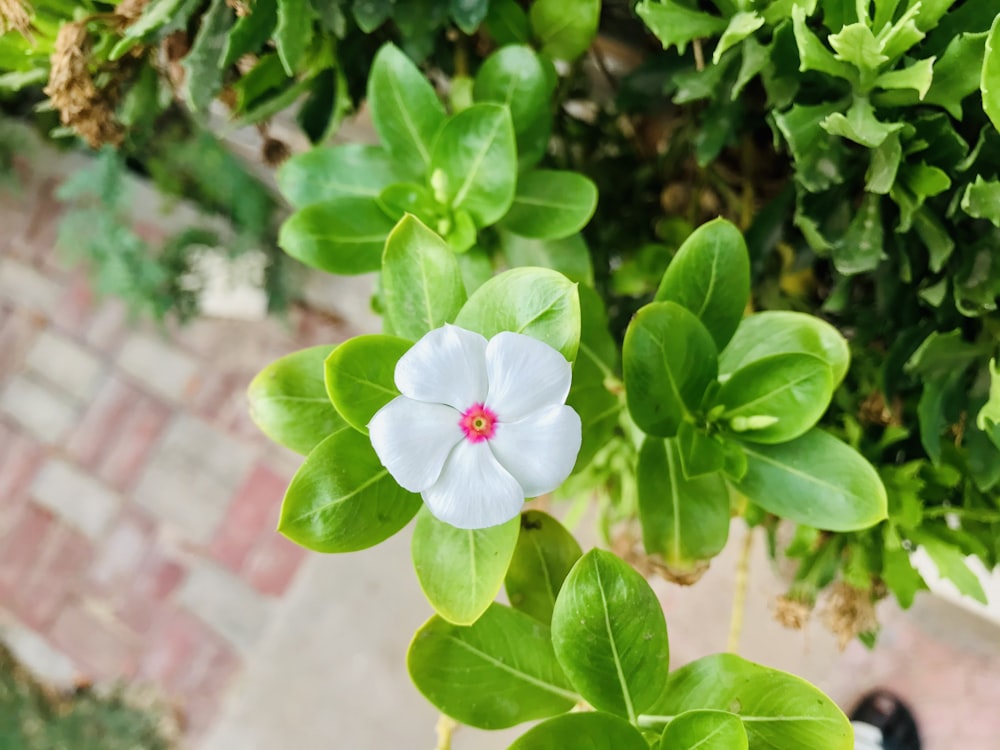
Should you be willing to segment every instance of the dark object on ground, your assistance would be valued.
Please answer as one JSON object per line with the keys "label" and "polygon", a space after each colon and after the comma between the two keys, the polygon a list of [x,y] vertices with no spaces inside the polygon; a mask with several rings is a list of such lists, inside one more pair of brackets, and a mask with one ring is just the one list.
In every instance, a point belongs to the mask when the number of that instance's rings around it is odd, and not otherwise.
{"label": "dark object on ground", "polygon": [[864,695],[850,715],[852,721],[864,722],[880,729],[883,735],[883,745],[886,750],[922,750],[916,721],[909,707],[900,699],[890,692],[883,690],[876,690]]}

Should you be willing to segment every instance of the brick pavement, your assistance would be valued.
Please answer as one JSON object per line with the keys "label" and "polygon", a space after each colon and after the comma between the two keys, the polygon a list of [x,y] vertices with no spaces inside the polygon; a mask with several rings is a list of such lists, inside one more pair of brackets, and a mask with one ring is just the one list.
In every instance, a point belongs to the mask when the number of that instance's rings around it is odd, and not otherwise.
{"label": "brick pavement", "polygon": [[[66,270],[53,248],[58,207],[52,195],[56,180],[37,179],[23,170],[20,191],[0,190],[0,631],[28,664],[57,682],[135,680],[154,683],[177,704],[193,737],[204,730],[298,571],[305,553],[274,532],[282,492],[299,460],[261,437],[247,415],[244,393],[250,378],[271,359],[304,346],[342,340],[348,333],[341,322],[297,309],[283,322],[199,321],[185,330],[161,330],[150,324],[131,325],[120,302],[95,298],[82,272]],[[146,217],[145,234],[157,233],[151,217]]]}

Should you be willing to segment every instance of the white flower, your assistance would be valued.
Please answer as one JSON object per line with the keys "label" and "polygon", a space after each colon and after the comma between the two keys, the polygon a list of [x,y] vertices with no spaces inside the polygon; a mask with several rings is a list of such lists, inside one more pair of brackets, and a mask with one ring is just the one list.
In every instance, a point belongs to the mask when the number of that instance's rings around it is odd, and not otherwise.
{"label": "white flower", "polygon": [[395,382],[401,394],[377,412],[368,425],[371,442],[382,464],[403,488],[420,494],[435,517],[459,528],[474,529],[500,525],[518,515],[525,499],[555,490],[572,471],[581,443],[581,419],[565,402],[571,383],[571,366],[553,347],[526,335],[503,331],[488,341],[482,336],[450,324],[427,333],[396,363]]}

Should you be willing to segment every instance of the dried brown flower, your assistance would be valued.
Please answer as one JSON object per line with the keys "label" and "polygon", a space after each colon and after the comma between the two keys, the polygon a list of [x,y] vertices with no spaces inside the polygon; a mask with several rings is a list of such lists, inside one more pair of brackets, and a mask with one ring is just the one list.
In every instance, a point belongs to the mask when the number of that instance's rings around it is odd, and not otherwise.
{"label": "dried brown flower", "polygon": [[787,595],[777,597],[774,603],[774,619],[785,628],[795,630],[802,630],[808,622],[812,611],[812,605],[805,601]]}
{"label": "dried brown flower", "polygon": [[247,0],[226,0],[226,4],[235,11],[237,16],[242,17],[249,15],[251,11]]}
{"label": "dried brown flower", "polygon": [[878,623],[870,591],[858,589],[843,581],[837,581],[829,588],[825,606],[822,615],[823,623],[838,637],[838,645],[842,651],[855,638],[862,633],[871,632],[877,629]]}
{"label": "dried brown flower", "polygon": [[24,0],[0,0],[0,36],[10,31],[17,31],[27,38],[30,38],[30,33],[32,13],[31,8]]}
{"label": "dried brown flower", "polygon": [[124,20],[123,26],[128,26],[135,22],[142,14],[149,0],[122,0],[115,8],[115,14]]}
{"label": "dried brown flower", "polygon": [[265,139],[262,146],[262,159],[268,166],[275,167],[279,166],[292,155],[289,146],[283,141],[270,137]]}

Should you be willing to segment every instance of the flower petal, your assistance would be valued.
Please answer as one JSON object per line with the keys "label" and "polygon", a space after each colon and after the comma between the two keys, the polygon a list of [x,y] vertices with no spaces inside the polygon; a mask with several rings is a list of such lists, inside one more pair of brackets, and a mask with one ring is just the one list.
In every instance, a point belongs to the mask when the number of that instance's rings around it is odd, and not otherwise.
{"label": "flower petal", "polygon": [[497,460],[517,481],[524,491],[526,497],[534,497],[555,490],[571,473],[581,446],[582,430],[580,417],[570,406],[557,405],[543,409],[520,421],[499,424],[495,435],[488,443]]}
{"label": "flower petal", "polygon": [[450,405],[462,412],[475,403],[483,403],[487,394],[487,378],[485,364],[486,339],[479,334],[451,325],[430,331],[414,344],[409,351],[400,358],[395,368],[395,383],[403,395],[418,401]]}
{"label": "flower petal", "polygon": [[419,492],[433,485],[438,479],[450,453],[463,436],[459,423],[460,415],[450,406],[422,402],[399,396],[380,409],[368,424],[369,434],[374,449],[382,464],[403,488],[412,492]]}
{"label": "flower petal", "polygon": [[422,492],[423,499],[435,517],[458,528],[469,529],[486,528],[504,523],[517,516],[523,506],[525,495],[520,485],[495,459],[487,441],[475,443],[463,440],[451,453],[437,482]]}
{"label": "flower petal", "polygon": [[569,392],[572,374],[571,366],[557,350],[538,340],[525,335],[509,332],[501,332],[490,340],[485,352],[489,389],[485,404],[497,413],[500,422],[512,422],[517,421],[542,408],[564,403]]}

